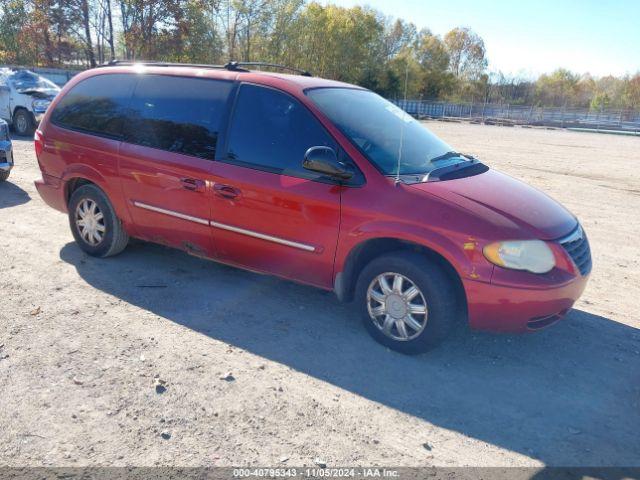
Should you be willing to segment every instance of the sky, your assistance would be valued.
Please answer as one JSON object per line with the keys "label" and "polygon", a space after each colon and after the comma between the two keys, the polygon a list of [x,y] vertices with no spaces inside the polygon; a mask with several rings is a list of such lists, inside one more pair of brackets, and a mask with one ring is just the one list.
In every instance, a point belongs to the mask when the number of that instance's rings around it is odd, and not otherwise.
{"label": "sky", "polygon": [[632,74],[640,70],[640,0],[475,0],[321,0],[323,4],[331,3],[343,6],[367,5],[394,17],[399,17],[412,22],[420,28],[428,28],[435,34],[443,35],[456,26],[467,26],[479,34],[485,42],[490,71],[501,71],[509,75],[531,78],[564,67],[578,73],[589,73],[596,76]]}

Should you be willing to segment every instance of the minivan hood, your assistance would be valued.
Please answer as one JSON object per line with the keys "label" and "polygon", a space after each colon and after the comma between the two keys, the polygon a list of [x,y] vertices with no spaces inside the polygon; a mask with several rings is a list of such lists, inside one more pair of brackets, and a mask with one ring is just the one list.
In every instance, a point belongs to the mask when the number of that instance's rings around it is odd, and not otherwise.
{"label": "minivan hood", "polygon": [[24,95],[28,95],[36,98],[43,99],[53,99],[59,91],[51,88],[27,88],[16,91],[19,93]]}
{"label": "minivan hood", "polygon": [[413,184],[408,186],[439,197],[457,205],[500,226],[523,229],[535,238],[546,240],[557,239],[570,233],[577,226],[577,220],[570,212],[557,202],[542,192],[510,176],[491,169],[483,174],[452,180]]}

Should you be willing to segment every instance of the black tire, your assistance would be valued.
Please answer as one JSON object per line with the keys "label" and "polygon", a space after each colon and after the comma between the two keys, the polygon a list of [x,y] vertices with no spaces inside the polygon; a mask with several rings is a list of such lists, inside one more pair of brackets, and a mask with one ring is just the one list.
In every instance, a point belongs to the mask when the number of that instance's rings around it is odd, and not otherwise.
{"label": "black tire", "polygon": [[[75,240],[81,249],[91,256],[102,257],[107,257],[116,255],[122,251],[128,245],[129,237],[105,193],[95,185],[84,185],[74,191],[69,202],[69,217],[70,227]],[[98,209],[102,214],[101,224],[104,228],[104,232],[100,241],[94,244],[89,243],[83,236],[76,222],[76,218],[78,206],[86,200],[95,203]]]}
{"label": "black tire", "polygon": [[10,172],[11,171],[3,171],[1,172],[0,173],[0,182],[5,181],[9,178]]}
{"label": "black tire", "polygon": [[33,116],[30,112],[21,108],[16,111],[12,122],[14,131],[19,135],[24,136],[33,136],[35,128],[35,124]]}
{"label": "black tire", "polygon": [[[418,253],[406,251],[400,251],[383,255],[373,260],[362,270],[357,281],[355,299],[365,327],[374,339],[383,345],[399,352],[412,355],[425,352],[440,344],[453,329],[458,322],[460,309],[456,306],[456,295],[453,283],[440,267]],[[367,294],[370,286],[379,275],[389,272],[399,274],[414,283],[419,288],[427,308],[426,323],[420,333],[414,338],[406,340],[396,340],[384,333],[369,314]],[[408,330],[414,334],[418,331]]]}

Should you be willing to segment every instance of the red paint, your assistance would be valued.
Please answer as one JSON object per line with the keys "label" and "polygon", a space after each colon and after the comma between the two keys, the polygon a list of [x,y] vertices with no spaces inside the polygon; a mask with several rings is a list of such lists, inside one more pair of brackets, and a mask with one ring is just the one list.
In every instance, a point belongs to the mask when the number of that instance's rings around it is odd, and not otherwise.
{"label": "red paint", "polygon": [[212,231],[217,254],[223,261],[255,270],[263,271],[324,288],[331,288],[333,283],[332,273],[340,220],[340,200],[342,187],[298,178],[279,175],[215,161],[213,166],[214,180],[217,184],[233,186],[239,193],[234,199],[216,194],[212,196],[212,219],[217,222],[278,237],[315,247],[316,251],[310,252],[238,234],[214,227]]}
{"label": "red paint", "polygon": [[207,188],[188,184],[185,180],[190,179],[204,183],[212,181],[211,168],[211,161],[122,142],[119,151],[119,180],[123,198],[138,236],[148,240],[187,250],[202,256],[214,257],[215,253],[209,226],[177,218],[134,206],[134,202],[138,202],[198,218],[209,219],[211,211],[210,192]]}
{"label": "red paint", "polygon": [[[449,262],[461,279],[467,298],[470,326],[477,328],[507,331],[525,331],[530,319],[564,313],[582,293],[588,278],[580,276],[570,258],[554,240],[570,233],[577,225],[576,219],[564,208],[538,190],[494,170],[470,178],[412,185],[397,184],[379,173],[304,94],[305,88],[346,85],[322,79],[259,73],[243,73],[182,67],[146,67],[144,72],[167,75],[207,77],[266,85],[291,94],[310,109],[363,173],[367,183],[359,187],[331,185],[173,153],[65,130],[48,122],[50,113],[68,90],[88,76],[136,71],[133,66],[91,70],[75,76],[55,99],[36,133],[36,151],[44,178],[35,183],[43,199],[54,208],[65,212],[69,181],[80,178],[95,183],[105,191],[130,235],[163,243],[223,262],[332,290],[337,276],[344,270],[350,252],[367,240],[392,237],[432,249]],[[491,241],[535,238],[547,240],[555,255],[557,265],[551,272],[541,275],[493,267],[482,255],[482,248]],[[256,232],[314,248],[309,251],[215,227],[216,223]],[[170,216],[135,206],[134,201],[209,222],[214,226]]]}
{"label": "red paint", "polygon": [[[511,238],[522,239],[522,228],[530,233],[531,238],[550,240],[558,238],[575,228],[576,222],[570,213],[547,195],[506,174],[493,170],[482,175],[460,179],[454,182],[438,182],[415,184],[413,187],[432,194],[459,205],[489,222],[494,232],[499,235],[496,240]],[[507,232],[511,231],[517,236],[511,237]],[[492,232],[486,232],[489,237]]]}

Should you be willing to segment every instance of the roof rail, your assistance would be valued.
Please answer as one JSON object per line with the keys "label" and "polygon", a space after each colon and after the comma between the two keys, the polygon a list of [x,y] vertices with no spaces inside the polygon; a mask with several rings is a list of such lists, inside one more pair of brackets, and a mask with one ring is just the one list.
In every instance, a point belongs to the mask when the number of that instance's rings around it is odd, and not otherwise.
{"label": "roof rail", "polygon": [[[100,67],[117,66],[138,65],[168,67],[191,67],[213,69],[230,69],[225,65],[199,64],[155,61],[135,60],[118,60],[114,59],[97,66]],[[247,70],[237,69],[240,71],[245,71]]]}
{"label": "roof rail", "polygon": [[307,76],[311,77],[312,75],[309,71],[287,66],[279,64],[264,62],[239,62],[233,61],[226,64],[225,67],[229,70],[239,70],[243,67],[264,67],[277,69],[289,71],[299,74],[303,76]]}
{"label": "roof rail", "polygon": [[243,62],[231,61],[224,65],[199,64],[185,63],[178,63],[155,61],[149,61],[139,60],[135,61],[129,60],[117,60],[113,59],[98,66],[97,68],[102,67],[140,64],[150,66],[175,67],[179,67],[184,66],[189,67],[213,69],[225,69],[230,71],[243,72],[248,72],[249,70],[243,67],[264,67],[290,71],[305,76],[312,76],[310,72],[300,69],[283,65],[265,62]]}

